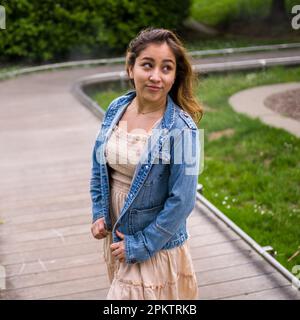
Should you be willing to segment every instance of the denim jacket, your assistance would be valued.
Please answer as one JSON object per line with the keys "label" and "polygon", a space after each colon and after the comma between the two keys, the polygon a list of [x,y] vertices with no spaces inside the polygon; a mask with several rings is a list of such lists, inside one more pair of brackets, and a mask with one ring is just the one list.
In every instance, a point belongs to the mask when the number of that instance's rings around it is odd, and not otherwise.
{"label": "denim jacket", "polygon": [[92,157],[92,165],[90,185],[92,204],[93,222],[104,216],[107,230],[112,231],[113,242],[122,241],[116,234],[116,229],[125,234],[125,257],[126,263],[134,263],[143,261],[148,259],[158,251],[164,249],[170,249],[181,245],[188,237],[186,226],[186,219],[195,206],[200,154],[199,139],[199,133],[195,123],[188,113],[175,104],[169,94],[167,98],[167,105],[162,120],[154,127],[136,167],[129,191],[125,199],[124,205],[116,222],[113,226],[110,215],[110,191],[108,169],[104,151],[110,135],[131,101],[136,95],[136,91],[129,91],[128,93],[112,101],[104,116],[101,127],[97,135]]}

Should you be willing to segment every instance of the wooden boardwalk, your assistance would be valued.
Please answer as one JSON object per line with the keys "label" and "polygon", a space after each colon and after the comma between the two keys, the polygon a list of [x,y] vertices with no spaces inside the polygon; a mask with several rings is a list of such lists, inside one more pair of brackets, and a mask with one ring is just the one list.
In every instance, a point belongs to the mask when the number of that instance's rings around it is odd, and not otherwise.
{"label": "wooden boardwalk", "polygon": [[[100,122],[70,94],[70,89],[73,79],[105,70],[109,67],[96,68],[67,70],[23,76],[0,83],[1,104],[0,109],[0,137],[1,155],[0,174],[1,178],[0,191],[0,218],[4,223],[0,225],[0,266],[4,267],[6,274],[6,289],[0,292],[0,299],[105,299],[109,285],[102,256],[102,242],[93,239],[90,233],[91,213],[89,183],[92,147]],[[198,203],[188,221],[191,251],[199,282],[199,299],[299,299],[299,293],[275,270],[263,260],[242,240],[219,221],[205,208]]]}

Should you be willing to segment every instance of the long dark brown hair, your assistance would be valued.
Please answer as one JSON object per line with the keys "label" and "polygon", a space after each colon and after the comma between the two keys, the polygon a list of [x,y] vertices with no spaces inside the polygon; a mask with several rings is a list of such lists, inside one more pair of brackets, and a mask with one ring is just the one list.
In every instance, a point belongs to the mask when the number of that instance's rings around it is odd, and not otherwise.
{"label": "long dark brown hair", "polygon": [[[139,55],[149,44],[156,43],[160,44],[165,43],[170,47],[176,59],[176,72],[175,81],[169,93],[176,104],[191,115],[191,116],[197,125],[199,123],[203,115],[203,108],[194,95],[194,89],[198,82],[198,78],[193,71],[186,50],[181,41],[175,33],[167,29],[149,27],[140,31],[136,37],[129,43],[126,54],[126,71],[129,76],[129,68],[134,66],[136,59]],[[130,82],[134,85],[132,78]]]}

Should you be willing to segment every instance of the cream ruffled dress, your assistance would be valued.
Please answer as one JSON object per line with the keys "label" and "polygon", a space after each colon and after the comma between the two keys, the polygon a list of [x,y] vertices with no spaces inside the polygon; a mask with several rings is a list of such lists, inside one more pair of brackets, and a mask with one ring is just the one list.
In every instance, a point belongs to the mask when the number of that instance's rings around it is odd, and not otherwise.
{"label": "cream ruffled dress", "polygon": [[[198,299],[198,292],[197,281],[189,249],[189,244],[187,239],[181,246],[166,250],[161,250],[154,255],[149,259],[143,262],[132,264],[121,262],[112,256],[110,248],[112,241],[112,234],[110,231],[103,242],[104,248],[104,257],[107,267],[108,275],[111,285],[106,299],[115,300],[161,300],[194,299]],[[114,225],[124,204],[140,156],[151,133],[129,133],[116,125],[108,141],[105,152],[110,174],[110,195],[111,193],[110,214]],[[162,119],[160,118],[153,127]]]}

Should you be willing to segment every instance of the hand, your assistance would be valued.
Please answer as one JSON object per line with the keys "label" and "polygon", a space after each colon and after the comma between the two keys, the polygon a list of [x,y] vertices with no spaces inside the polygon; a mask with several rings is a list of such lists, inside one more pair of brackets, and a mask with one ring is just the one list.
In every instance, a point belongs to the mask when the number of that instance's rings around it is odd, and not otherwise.
{"label": "hand", "polygon": [[107,235],[107,230],[105,229],[105,225],[104,221],[105,221],[104,217],[98,219],[92,224],[91,231],[92,233],[94,238],[99,239],[105,238]]}
{"label": "hand", "polygon": [[110,249],[111,247],[112,255],[121,262],[124,262],[125,260],[125,239],[124,241],[125,235],[120,232],[117,230],[116,229],[116,233],[118,237],[122,239],[122,241],[111,244]]}

